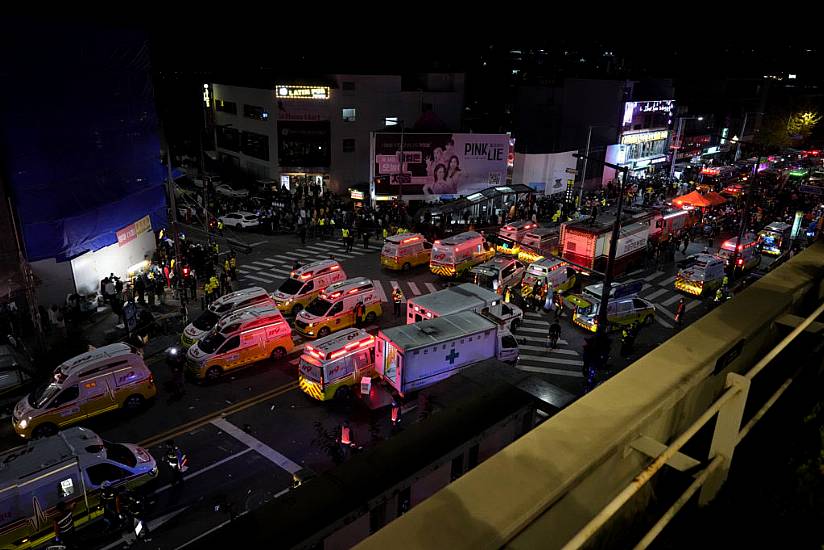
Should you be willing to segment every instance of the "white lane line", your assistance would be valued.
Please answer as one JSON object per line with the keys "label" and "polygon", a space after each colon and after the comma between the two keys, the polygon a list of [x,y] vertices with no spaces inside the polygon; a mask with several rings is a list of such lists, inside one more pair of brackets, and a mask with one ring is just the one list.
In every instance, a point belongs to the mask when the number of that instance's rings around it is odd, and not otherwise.
{"label": "white lane line", "polygon": [[434,284],[432,283],[425,283],[426,288],[428,289],[430,293],[436,292],[438,290]]}
{"label": "white lane line", "polygon": [[673,328],[673,325],[656,316],[656,318],[655,318],[657,322],[666,328]]}
{"label": "white lane line", "polygon": [[658,271],[644,278],[643,280],[649,282],[665,274],[664,273],[663,271]]}
{"label": "white lane line", "polygon": [[[547,340],[547,336],[541,337],[536,337],[530,336],[520,335],[516,333],[516,340],[520,341],[522,340],[532,342],[537,342],[543,344],[545,347]],[[562,345],[568,345],[569,343],[568,341],[563,339],[559,339],[558,343]]]}
{"label": "white lane line", "polygon": [[531,312],[525,312],[523,316],[535,319],[542,319],[545,317],[539,313]]}
{"label": "white lane line", "polygon": [[652,300],[663,294],[670,292],[670,289],[663,288],[659,288],[659,289],[647,295],[642,297],[647,300]]}
{"label": "white lane line", "polygon": [[253,243],[246,245],[250,247],[255,247],[266,243],[266,241],[259,241],[257,242]]}
{"label": "white lane line", "polygon": [[[189,480],[220,466],[223,464],[252,451],[252,448],[246,448],[239,452],[225,458],[206,467],[184,476],[184,480]],[[172,488],[171,483],[154,490],[152,494],[157,494]]]}
{"label": "white lane line", "polygon": [[[178,515],[188,510],[190,506],[184,506],[184,507],[173,511],[157,518],[148,521],[145,525],[147,531],[152,532]],[[131,545],[134,541],[129,533],[129,538],[127,541],[127,535],[122,536],[120,539],[101,548],[98,550],[111,550],[117,548],[122,548],[124,543]]]}
{"label": "white lane line", "polygon": [[288,270],[272,268],[269,268],[268,271],[287,276],[290,276],[291,272]]}
{"label": "white lane line", "polygon": [[522,323],[525,324],[535,325],[540,326],[544,326],[548,327],[550,324],[547,320],[543,320],[523,319]]}
{"label": "white lane line", "polygon": [[323,241],[325,242],[316,242],[312,245],[317,246],[331,249],[334,248],[339,248],[345,246],[343,243],[335,244],[333,244],[329,242]]}
{"label": "white lane line", "polygon": [[685,308],[685,312],[687,312],[701,304],[701,300],[691,300],[690,302],[686,304]]}
{"label": "white lane line", "polygon": [[415,296],[417,296],[421,294],[421,293],[417,286],[414,282],[407,282],[407,284],[410,288]]}
{"label": "white lane line", "polygon": [[675,281],[677,277],[678,276],[673,276],[657,283],[658,285],[663,286],[667,286],[672,285]]}
{"label": "white lane line", "polygon": [[377,292],[381,302],[388,302],[386,294],[379,280],[372,280]]}
{"label": "white lane line", "polygon": [[397,281],[391,280],[390,283],[393,289],[393,290],[399,287],[399,285]]}
{"label": "white lane line", "polygon": [[648,283],[644,283],[641,290],[642,291],[646,290],[654,286]]}
{"label": "white lane line", "polygon": [[232,424],[224,418],[219,418],[211,421],[210,423],[249,447],[289,473],[294,474],[304,468],[298,464],[295,463],[251,435]]}
{"label": "white lane line", "polygon": [[669,318],[674,321],[674,314],[659,304],[655,303],[657,304],[653,304],[656,306],[656,313],[663,313]]}
{"label": "white lane line", "polygon": [[279,264],[277,264],[269,260],[265,261],[256,261],[248,262],[251,264],[258,265],[266,267],[273,267]]}
{"label": "white lane line", "polygon": [[524,354],[520,354],[519,360],[527,360],[540,362],[547,363],[551,363],[563,365],[583,366],[583,362],[579,360],[566,359],[562,359],[546,356],[541,356]]}
{"label": "white lane line", "polygon": [[560,369],[556,369],[545,367],[536,367],[524,365],[517,365],[516,368],[523,371],[537,373],[547,374],[551,374],[563,376],[576,377],[583,378],[583,374],[581,372],[564,370]]}
{"label": "white lane line", "polygon": [[677,294],[676,295],[663,301],[662,304],[665,306],[669,306],[679,301],[682,297],[681,295]]}
{"label": "white lane line", "polygon": [[261,282],[270,283],[274,282],[275,279],[267,279],[252,275],[245,275],[245,278],[249,279],[253,279]]}
{"label": "white lane line", "polygon": [[238,268],[238,272],[242,274],[247,274],[251,272],[250,270],[243,268]]}
{"label": "white lane line", "polygon": [[[526,332],[546,334],[547,333],[547,329],[543,328],[536,328],[528,327],[520,326],[522,327],[518,327],[517,332],[519,334],[522,332]],[[527,322],[526,320],[523,322]]]}
{"label": "white lane line", "polygon": [[551,349],[550,347],[546,346],[519,345],[518,350],[534,351],[546,353],[553,353],[565,355],[570,355],[577,356],[579,352],[572,350],[556,348],[558,349]]}

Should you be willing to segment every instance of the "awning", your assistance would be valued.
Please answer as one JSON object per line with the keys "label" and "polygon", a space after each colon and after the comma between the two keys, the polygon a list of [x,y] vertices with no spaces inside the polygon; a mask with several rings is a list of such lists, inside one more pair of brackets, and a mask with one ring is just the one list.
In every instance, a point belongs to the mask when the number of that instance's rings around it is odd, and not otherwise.
{"label": "awning", "polygon": [[696,191],[691,192],[691,193],[677,197],[672,201],[676,206],[691,205],[697,207],[706,207],[713,206],[713,203]]}
{"label": "awning", "polygon": [[715,191],[708,192],[704,197],[711,202],[714,207],[718,205],[723,204],[727,201],[727,199]]}

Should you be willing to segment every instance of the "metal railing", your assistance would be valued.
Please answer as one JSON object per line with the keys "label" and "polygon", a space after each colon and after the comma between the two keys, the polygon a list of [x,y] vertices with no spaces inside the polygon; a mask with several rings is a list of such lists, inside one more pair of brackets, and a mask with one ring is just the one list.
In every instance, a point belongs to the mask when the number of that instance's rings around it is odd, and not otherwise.
{"label": "metal railing", "polygon": [[615,497],[571,539],[563,546],[563,550],[573,550],[581,548],[671,459],[676,456],[684,445],[704,426],[718,414],[709,454],[710,463],[697,474],[692,483],[635,546],[636,550],[647,548],[696,492],[700,489],[699,504],[706,504],[715,496],[726,478],[734,449],[780,398],[798,376],[803,368],[801,367],[785,380],[745,426],[741,428],[744,409],[752,380],[793,341],[824,313],[824,302],[812,314],[807,317],[744,375],[728,372],[725,392],[691,425],[671,444],[667,447]]}

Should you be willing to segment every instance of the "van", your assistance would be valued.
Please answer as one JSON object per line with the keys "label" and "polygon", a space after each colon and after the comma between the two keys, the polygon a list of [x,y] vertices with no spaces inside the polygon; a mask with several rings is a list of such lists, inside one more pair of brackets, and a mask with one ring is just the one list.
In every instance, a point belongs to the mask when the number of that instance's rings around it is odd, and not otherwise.
{"label": "van", "polygon": [[333,332],[356,325],[355,310],[358,303],[362,303],[365,308],[365,319],[367,324],[373,323],[382,313],[379,296],[371,279],[360,277],[356,277],[329,286],[307,307],[297,315],[294,323],[296,331],[302,335],[310,338],[326,336]]}
{"label": "van", "polygon": [[187,351],[187,372],[196,379],[214,381],[226,372],[269,358],[276,360],[284,358],[293,348],[291,329],[283,315],[274,305],[263,305],[237,311],[222,318],[210,333]]}
{"label": "van", "polygon": [[565,292],[574,287],[576,280],[576,272],[565,261],[549,258],[543,258],[531,263],[527,268],[521,286],[521,296],[525,298],[531,295],[533,289],[536,283],[540,283],[541,287],[545,284],[555,292]]}
{"label": "van", "polygon": [[[758,246],[760,239],[754,232],[746,232],[740,240],[737,237],[729,239],[723,243],[717,255],[727,261],[728,265],[732,260],[734,254],[736,257],[736,262],[735,269],[739,271],[745,271],[758,266],[761,261],[761,255]],[[736,243],[738,243],[738,254],[735,255]]]}
{"label": "van", "polygon": [[25,446],[16,447],[0,454],[0,549],[23,549],[40,547],[54,537],[54,520],[58,514],[56,507],[60,501],[72,505],[75,526],[80,527],[102,514],[100,488],[105,481],[117,489],[132,490],[156,478],[158,474],[157,462],[146,450],[136,445],[107,442],[92,431],[74,426],[53,436],[28,442]]}
{"label": "van", "polygon": [[423,235],[416,233],[404,233],[404,234],[389,236],[383,245],[380,258],[381,266],[387,269],[407,271],[413,267],[425,264],[429,262],[431,256],[432,244],[426,241]]}
{"label": "van", "polygon": [[218,322],[223,316],[243,308],[274,303],[271,297],[266,290],[260,287],[252,287],[229,293],[217,299],[199,316],[185,328],[181,336],[181,343],[184,348],[189,348],[207,334]]}
{"label": "van", "polygon": [[[636,296],[643,290],[644,280],[630,280],[622,282],[613,282],[610,287],[609,298],[611,299],[615,298],[632,297]],[[600,300],[603,290],[603,283],[594,284],[586,286],[583,290],[583,295],[594,297]]]}
{"label": "van", "polygon": [[470,231],[459,234],[433,243],[430,262],[430,269],[434,274],[446,277],[454,277],[462,275],[474,266],[484,262],[494,257],[495,251],[480,233]]}
{"label": "van", "polygon": [[273,295],[277,307],[286,315],[292,314],[296,315],[310,304],[325,288],[334,283],[346,280],[346,275],[341,265],[335,260],[327,259],[307,264],[296,270],[292,271],[289,278],[285,280]]}
{"label": "van", "polygon": [[13,414],[13,428],[23,438],[48,436],[56,433],[58,429],[112,410],[123,408],[131,410],[139,409],[145,402],[157,395],[153,375],[135,349],[125,343],[114,343],[77,356],[63,363],[54,370],[53,380],[39,387],[16,404]]}
{"label": "van", "polygon": [[[609,300],[607,308],[607,318],[611,329],[621,326],[625,326],[637,323],[644,325],[651,325],[655,318],[655,305],[648,301],[637,297],[625,297]],[[600,300],[594,297],[575,294],[566,300],[575,306],[572,319],[575,324],[591,332],[597,332],[597,321],[600,305]]]}
{"label": "van", "polygon": [[375,338],[362,329],[349,328],[306,345],[298,366],[299,374],[299,387],[308,395],[320,401],[325,401],[330,399],[343,400],[351,395],[351,387],[360,383],[362,377],[373,375],[375,355],[374,346]]}
{"label": "van", "polygon": [[502,294],[504,288],[520,284],[525,272],[525,265],[518,260],[510,256],[500,256],[492,259],[478,266],[472,268],[471,272],[474,276],[474,284]]}
{"label": "van", "polygon": [[783,222],[773,222],[765,227],[758,235],[758,248],[762,254],[778,256],[789,249],[792,243],[791,234],[791,225]]}
{"label": "van", "polygon": [[514,221],[503,226],[499,229],[497,251],[504,254],[508,254],[517,255],[521,248],[521,244],[524,237],[527,233],[538,228],[538,224],[530,221]]}
{"label": "van", "polygon": [[520,249],[518,253],[518,258],[525,263],[529,263],[537,261],[542,257],[559,255],[559,227],[547,228],[540,228],[540,227],[526,233],[522,239]]}

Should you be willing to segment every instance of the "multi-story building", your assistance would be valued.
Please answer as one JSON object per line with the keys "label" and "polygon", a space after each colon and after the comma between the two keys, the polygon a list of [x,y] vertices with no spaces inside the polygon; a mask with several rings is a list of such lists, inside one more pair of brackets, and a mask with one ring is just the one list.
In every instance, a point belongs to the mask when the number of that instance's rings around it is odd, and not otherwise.
{"label": "multi-story building", "polygon": [[464,98],[464,75],[459,73],[429,73],[412,77],[392,75],[337,75],[301,80],[287,79],[251,86],[222,83],[206,84],[205,97],[214,109],[214,129],[219,159],[259,178],[271,179],[290,188],[299,183],[325,183],[332,192],[341,193],[354,184],[368,183],[370,175],[370,136],[372,132],[388,129],[397,131],[402,124],[406,130],[437,131],[459,130]]}

